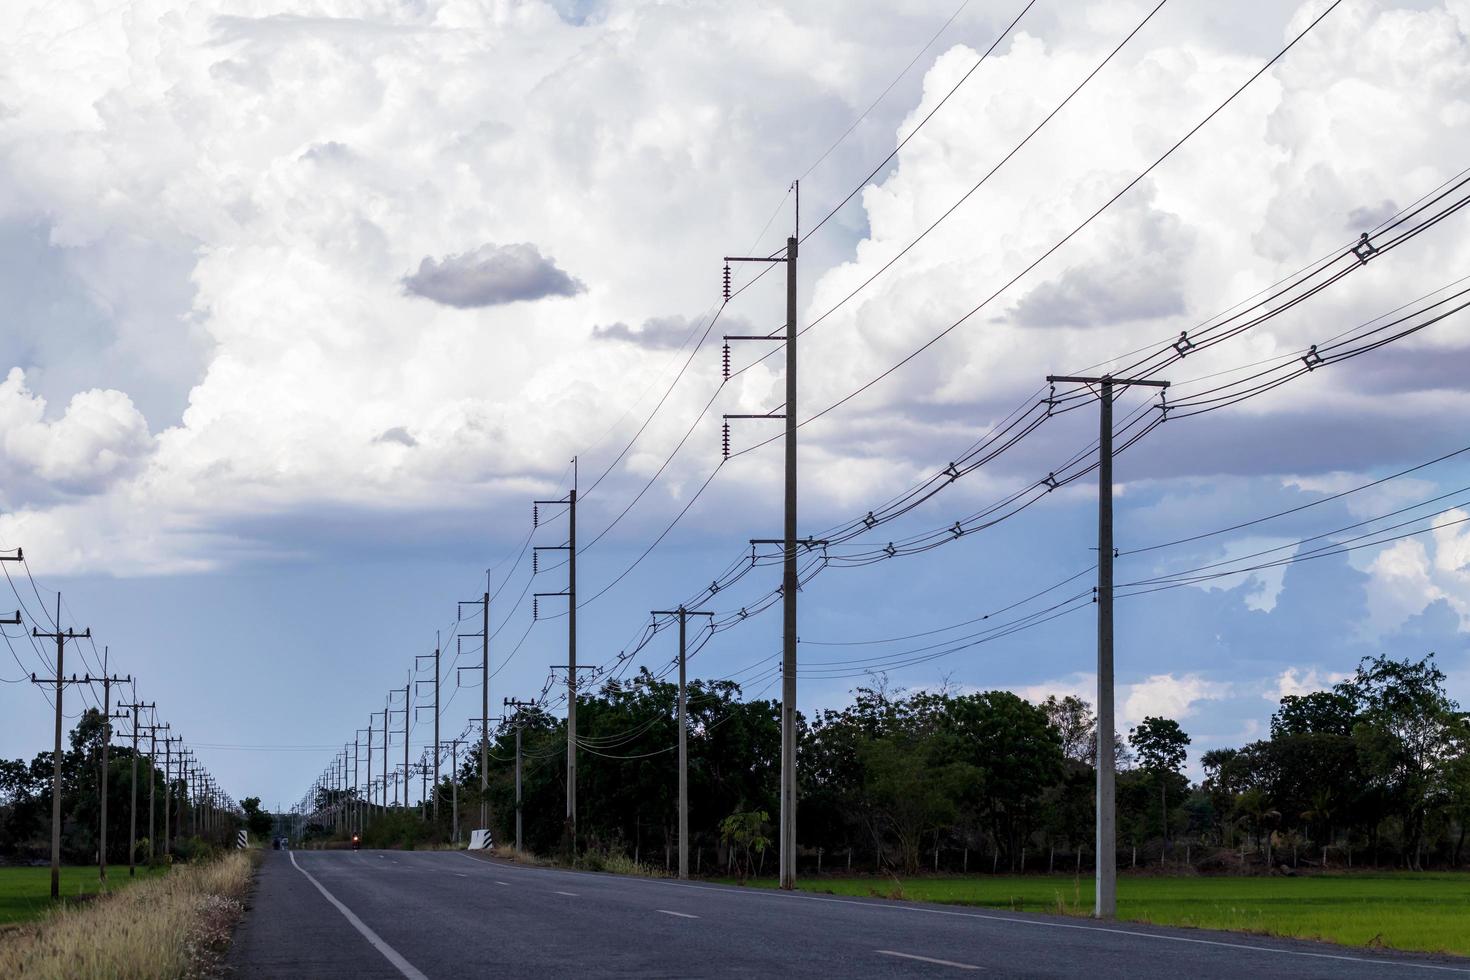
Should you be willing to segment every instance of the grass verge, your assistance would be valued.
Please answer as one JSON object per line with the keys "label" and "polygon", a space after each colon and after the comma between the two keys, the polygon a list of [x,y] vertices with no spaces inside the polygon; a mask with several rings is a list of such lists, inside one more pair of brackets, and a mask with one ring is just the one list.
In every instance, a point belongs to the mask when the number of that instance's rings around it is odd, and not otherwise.
{"label": "grass verge", "polygon": [[243,911],[242,898],[249,888],[254,860],[244,852],[229,852],[217,861],[175,867],[171,872],[78,906],[62,906],[36,922],[14,929],[0,941],[0,977],[34,977],[46,980],[178,978],[196,975],[206,969],[227,945],[233,926]]}
{"label": "grass verge", "polygon": [[[1156,924],[1217,929],[1292,938],[1315,939],[1351,946],[1470,955],[1470,874],[1398,872],[1284,877],[1120,877],[1118,881],[1118,919]],[[1003,876],[886,878],[868,877],[803,879],[802,890],[838,895],[903,899],[1010,910],[1079,915],[1091,914],[1094,881],[1060,876]],[[775,887],[774,879],[747,881],[753,887]]]}

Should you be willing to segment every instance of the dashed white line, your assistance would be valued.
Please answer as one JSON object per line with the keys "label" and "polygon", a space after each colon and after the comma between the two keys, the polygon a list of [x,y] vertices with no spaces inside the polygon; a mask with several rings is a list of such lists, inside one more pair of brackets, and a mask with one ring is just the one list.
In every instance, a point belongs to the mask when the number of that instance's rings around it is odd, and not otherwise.
{"label": "dashed white line", "polygon": [[556,891],[555,894],[571,897],[577,897],[577,893],[568,892],[564,891]]}
{"label": "dashed white line", "polygon": [[383,940],[345,905],[334,896],[309,873],[298,864],[293,851],[290,855],[291,864],[299,871],[332,903],[357,930],[409,980],[427,980],[427,976],[415,968],[400,954]]}
{"label": "dashed white line", "polygon": [[980,966],[919,955],[881,949],[874,951],[878,954],[907,959],[964,970],[983,970]]}
{"label": "dashed white line", "polygon": [[467,874],[457,873],[455,873],[456,876],[464,878],[467,878],[468,876]]}
{"label": "dashed white line", "polygon": [[499,885],[506,886],[510,886],[510,883],[504,881],[496,880],[495,883]]}
{"label": "dashed white line", "polygon": [[668,915],[688,919],[698,919],[700,916],[670,910],[656,909],[655,911]]}

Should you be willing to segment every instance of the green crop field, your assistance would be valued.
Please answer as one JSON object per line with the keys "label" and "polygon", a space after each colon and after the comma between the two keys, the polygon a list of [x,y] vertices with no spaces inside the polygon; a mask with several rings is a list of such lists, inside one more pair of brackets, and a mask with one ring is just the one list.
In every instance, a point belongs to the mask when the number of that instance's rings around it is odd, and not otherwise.
{"label": "green crop field", "polygon": [[[1119,919],[1166,925],[1232,930],[1277,936],[1324,940],[1351,946],[1383,946],[1398,949],[1470,955],[1470,874],[1405,872],[1281,877],[1120,877],[1118,884]],[[837,895],[872,896],[1010,910],[1084,915],[1091,912],[1092,878],[1004,875],[980,877],[923,877],[901,880],[871,877],[805,879],[799,883],[803,890]],[[762,887],[775,887],[771,879],[747,882]]]}
{"label": "green crop field", "polygon": [[[40,917],[52,904],[49,896],[50,882],[50,867],[0,867],[0,924],[14,923]],[[99,889],[98,870],[95,866],[64,866],[61,870],[61,894],[64,899],[72,899],[97,893]],[[110,866],[108,870],[109,887],[114,890],[127,884],[129,880],[127,866],[119,868]],[[138,880],[165,874],[167,869],[138,867]]]}

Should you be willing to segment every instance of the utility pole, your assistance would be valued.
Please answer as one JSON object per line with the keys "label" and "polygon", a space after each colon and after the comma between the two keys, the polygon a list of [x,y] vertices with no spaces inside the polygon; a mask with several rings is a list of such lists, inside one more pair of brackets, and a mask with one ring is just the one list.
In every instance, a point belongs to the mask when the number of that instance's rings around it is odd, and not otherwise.
{"label": "utility pole", "polygon": [[389,720],[390,708],[386,706],[382,713],[384,717],[382,755],[382,780],[381,803],[385,815],[388,809],[388,781],[389,777],[388,762]]}
{"label": "utility pole", "polygon": [[[480,601],[460,601],[457,608],[461,609],[466,605],[482,605],[482,629],[479,637],[482,641],[482,661],[480,665],[482,698],[480,753],[480,814],[479,827],[489,828],[488,797],[488,716],[489,694],[489,624],[490,594],[488,590],[489,574],[487,570],[487,590]],[[459,670],[476,669],[473,667],[466,667]]]}
{"label": "utility pole", "polygon": [[522,728],[519,717],[521,709],[535,707],[535,702],[504,698],[503,705],[515,709],[514,722],[516,751],[515,767],[515,848],[519,854],[522,850]]}
{"label": "utility pole", "polygon": [[109,646],[104,645],[103,662],[103,676],[94,677],[89,673],[84,676],[83,682],[88,684],[100,682],[104,685],[103,730],[103,742],[99,788],[100,803],[99,822],[99,881],[104,888],[107,881],[107,817],[110,782],[109,755],[113,716],[111,711],[110,690],[113,683],[132,683],[132,677],[119,677],[108,674]]}
{"label": "utility pole", "polygon": [[[440,764],[438,747],[440,743],[440,673],[441,650],[436,634],[436,647],[432,656],[434,667],[433,689],[434,693],[433,771],[435,791],[433,799],[433,818],[436,826],[439,818],[439,800]],[[430,655],[420,655],[415,658],[416,663],[421,660],[430,659]],[[427,792],[424,799],[427,801]]]}
{"label": "utility pole", "polygon": [[55,633],[44,633],[33,627],[33,638],[56,639],[55,678],[43,679],[31,674],[31,683],[54,685],[55,709],[52,803],[51,873],[50,892],[52,899],[59,899],[61,828],[63,693],[66,685],[85,683],[75,675],[68,679],[64,675],[65,641],[90,637],[90,627],[80,634],[71,629],[62,630],[61,624],[61,594],[57,592]]}
{"label": "utility pole", "polygon": [[164,738],[165,752],[165,798],[163,810],[163,848],[166,855],[172,856],[171,830],[170,825],[172,802],[173,776],[172,759],[172,746],[174,742],[182,742],[182,738],[178,736],[169,736]]}
{"label": "utility pole", "polygon": [[[451,751],[452,813],[452,841],[457,843],[459,839],[459,824],[457,794],[458,777],[457,758],[458,745],[467,743],[462,739],[454,739],[440,743],[440,747],[447,745]],[[436,785],[436,800],[438,794]]]}
{"label": "utility pole", "polygon": [[[364,822],[363,803],[358,791],[359,781],[359,741],[357,737],[363,734],[364,730],[355,730],[353,757],[353,807],[355,814],[355,826],[358,833],[362,833],[365,829]],[[370,744],[371,734],[371,727],[367,731]],[[369,747],[369,760],[371,754]]]}
{"label": "utility pole", "polygon": [[[151,864],[155,856],[155,812],[157,731],[170,731],[170,724],[156,725],[156,711],[154,711],[155,724],[148,726],[150,734],[149,777],[150,781],[149,794],[148,859]],[[156,704],[150,707],[156,708]]]}
{"label": "utility pole", "polygon": [[729,376],[728,341],[733,340],[784,341],[786,354],[785,377],[786,396],[783,414],[725,415],[724,454],[729,457],[729,419],[782,419],[785,431],[784,556],[782,592],[783,608],[780,823],[779,838],[780,888],[788,890],[795,888],[796,852],[796,737],[795,733],[797,638],[797,487],[797,264],[799,233],[799,181],[794,183],[796,228],[787,241],[786,254],[761,257],[725,256],[725,300],[729,299],[729,262],[785,263],[787,274],[787,320],[784,335],[726,335],[725,372]]}
{"label": "utility pole", "polygon": [[156,707],[156,704],[142,703],[120,704],[121,708],[131,710],[132,765],[129,848],[129,877],[135,877],[135,864],[137,817],[137,788],[139,747],[138,740],[140,734],[138,713],[140,709]]}
{"label": "utility pole", "polygon": [[677,616],[679,629],[678,684],[678,803],[679,879],[688,879],[688,792],[686,664],[686,622],[688,616],[702,616],[713,617],[715,613],[689,611],[681,604],[676,611],[653,611],[653,616]]}
{"label": "utility pole", "polygon": [[564,834],[569,848],[574,852],[576,847],[576,788],[577,784],[576,763],[576,715],[578,686],[576,652],[576,632],[577,612],[576,589],[576,512],[578,477],[578,462],[576,456],[572,460],[573,481],[565,500],[533,501],[533,526],[539,525],[539,513],[534,508],[544,505],[566,504],[568,509],[568,543],[563,546],[533,548],[533,574],[535,570],[536,557],[541,550],[565,550],[568,555],[568,586],[564,593],[534,593],[533,598],[533,619],[537,614],[537,603],[540,597],[562,595],[567,598],[568,632],[568,682],[566,788],[566,820]]}
{"label": "utility pole", "polygon": [[368,727],[366,781],[367,817],[372,818],[373,792],[372,759],[373,755],[372,736],[374,730],[373,725],[377,712],[371,712],[370,717],[370,722]]}
{"label": "utility pole", "polygon": [[1113,566],[1113,400],[1116,387],[1141,386],[1167,389],[1169,382],[1139,379],[1119,379],[1106,375],[1099,377],[1047,376],[1048,383],[1081,384],[1098,387],[1100,411],[1098,482],[1098,520],[1097,651],[1096,822],[1096,886],[1094,918],[1112,918],[1116,913],[1116,783],[1114,681]]}
{"label": "utility pole", "polygon": [[403,780],[404,786],[403,797],[404,811],[408,810],[411,783],[410,779],[411,771],[409,761],[410,722],[413,710],[411,693],[412,685],[407,683],[404,690],[405,698],[403,744],[404,757],[403,768],[404,776]]}

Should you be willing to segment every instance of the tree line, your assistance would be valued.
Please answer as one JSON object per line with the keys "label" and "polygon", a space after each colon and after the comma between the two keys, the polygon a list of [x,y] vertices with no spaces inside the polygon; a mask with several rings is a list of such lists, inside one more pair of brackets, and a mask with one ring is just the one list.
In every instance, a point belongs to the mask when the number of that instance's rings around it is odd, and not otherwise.
{"label": "tree line", "polygon": [[[1184,774],[1191,738],[1174,719],[1149,716],[1116,740],[1119,864],[1187,863],[1203,870],[1296,866],[1460,867],[1470,824],[1470,719],[1448,695],[1432,654],[1420,660],[1364,659],[1351,677],[1323,692],[1281,698],[1266,739],[1201,754],[1197,783]],[[802,870],[1081,871],[1092,867],[1096,730],[1091,705],[1073,696],[1032,703],[1008,691],[892,690],[878,677],[846,706],[799,718],[799,841]],[[501,723],[489,743],[489,807],[498,844],[515,842],[515,733],[521,736],[524,847],[542,854],[619,854],[659,868],[677,861],[677,686],[645,672],[580,697],[578,707],[579,808],[575,848],[565,835],[565,721],[540,710],[525,710]],[[737,683],[697,680],[688,686],[691,865],[702,873],[760,873],[778,805],[779,704],[770,700],[745,700]],[[479,809],[479,753],[472,747],[457,776],[462,825]],[[417,839],[447,838],[452,777],[444,778],[438,827],[418,822]]]}
{"label": "tree line", "polygon": [[[130,742],[112,737],[105,774],[101,764],[106,722],[98,709],[86,709],[70,732],[62,757],[61,804],[62,817],[61,852],[65,863],[93,863],[98,857],[102,793],[107,793],[108,863],[127,864],[128,856],[134,754]],[[149,853],[148,800],[150,780],[154,790],[154,859],[163,860],[165,853],[184,860],[211,848],[227,845],[234,833],[235,817],[207,806],[195,807],[189,799],[183,779],[166,782],[164,772],[150,765],[146,751],[139,751],[137,770],[139,811],[136,861],[143,862]],[[31,761],[0,759],[0,859],[15,862],[49,859],[53,784],[53,752],[38,753]],[[163,839],[165,801],[171,802],[168,841]]]}

